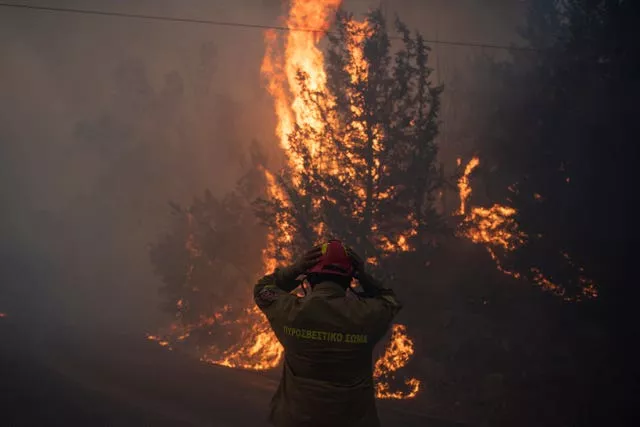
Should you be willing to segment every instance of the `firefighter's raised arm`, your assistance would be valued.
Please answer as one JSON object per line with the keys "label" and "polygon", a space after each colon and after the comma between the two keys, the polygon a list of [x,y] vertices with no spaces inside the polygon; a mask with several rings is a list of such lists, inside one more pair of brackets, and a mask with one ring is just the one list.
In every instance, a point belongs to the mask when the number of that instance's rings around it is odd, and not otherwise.
{"label": "firefighter's raised arm", "polygon": [[365,308],[364,318],[366,323],[370,325],[374,336],[374,341],[380,339],[387,331],[393,319],[403,306],[397,299],[393,290],[385,285],[370,274],[366,270],[364,261],[350,247],[347,252],[353,261],[355,274],[353,275],[358,281],[364,292],[362,303]]}
{"label": "firefighter's raised arm", "polygon": [[289,304],[297,298],[290,294],[300,283],[297,278],[318,262],[322,254],[320,247],[314,247],[295,262],[289,266],[281,268],[277,268],[274,272],[265,276],[258,281],[254,288],[254,299],[257,305],[265,314],[269,320],[280,311],[289,306]]}

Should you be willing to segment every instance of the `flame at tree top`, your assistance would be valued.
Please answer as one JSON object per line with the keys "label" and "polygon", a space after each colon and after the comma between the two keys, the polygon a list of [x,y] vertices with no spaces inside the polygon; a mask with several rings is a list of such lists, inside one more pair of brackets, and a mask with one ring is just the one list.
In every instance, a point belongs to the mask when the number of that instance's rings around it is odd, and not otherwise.
{"label": "flame at tree top", "polygon": [[[288,163],[292,180],[297,184],[304,169],[304,161],[299,150],[292,149],[291,138],[297,128],[306,130],[303,140],[304,148],[309,154],[319,172],[342,180],[352,178],[356,175],[355,168],[364,165],[364,161],[353,154],[355,143],[366,140],[364,118],[358,119],[363,113],[354,93],[346,93],[353,119],[348,124],[353,131],[342,135],[343,150],[338,151],[335,146],[326,143],[322,136],[328,126],[339,128],[342,124],[332,111],[334,100],[327,88],[327,79],[323,54],[318,45],[323,35],[318,32],[293,31],[288,33],[284,42],[284,55],[279,53],[277,36],[272,32],[268,32],[266,38],[267,47],[261,70],[267,81],[267,88],[273,97],[278,121],[276,132]],[[398,369],[404,366],[412,354],[412,341],[406,334],[406,328],[396,324],[385,354],[376,364],[377,368],[374,375],[378,380],[377,398],[413,398],[418,391],[420,382],[416,379],[408,379],[409,392],[392,391],[385,379]],[[332,18],[341,0],[293,0],[286,23],[287,27],[328,30]],[[364,58],[363,43],[369,32],[368,22],[347,21],[346,48],[349,52],[346,68],[352,83],[366,82],[368,66]],[[286,248],[290,246],[292,236],[290,219],[282,215],[275,220],[279,232],[268,235],[268,247],[264,254],[275,253],[274,248]],[[289,202],[271,174],[267,172],[268,193],[271,197],[286,206]],[[398,237],[395,245],[385,238],[389,251],[410,249],[406,238],[414,233],[415,221],[409,221],[410,231]],[[340,155],[348,157],[352,167],[343,168],[337,167],[336,160]],[[376,156],[369,171],[375,176],[381,165]],[[365,188],[355,185],[353,190],[361,199],[365,199]],[[325,224],[319,221],[314,230],[319,238],[325,229]],[[379,145],[380,130],[376,128],[373,143],[374,151]],[[266,256],[265,266],[275,266],[275,260]],[[399,356],[407,359],[401,364],[393,364]],[[354,205],[354,212],[360,212],[363,207]],[[312,200],[313,207],[317,208],[320,200]],[[286,253],[282,258],[290,261],[290,254]],[[321,97],[313,96],[320,93]]]}
{"label": "flame at tree top", "polygon": [[[297,129],[305,129],[304,148],[311,156],[320,172],[343,179],[353,178],[358,167],[366,167],[374,179],[382,166],[376,154],[370,165],[352,153],[354,146],[366,138],[363,111],[353,93],[347,93],[353,120],[347,124],[352,131],[342,136],[345,150],[341,153],[323,143],[321,136],[328,123],[339,126],[336,115],[323,116],[323,112],[330,111],[333,100],[327,88],[327,78],[323,54],[318,45],[324,34],[316,31],[289,31],[282,44],[274,32],[266,32],[266,51],[261,70],[267,81],[267,88],[274,100],[276,115],[278,119],[276,133],[285,156],[291,180],[298,184],[305,169],[304,159],[299,150],[292,146],[291,139]],[[198,322],[174,324],[167,333],[147,337],[169,348],[208,326],[220,325],[236,332],[231,343],[201,349],[200,358],[204,361],[225,366],[257,370],[272,369],[282,361],[283,349],[266,320],[249,297],[246,308],[226,307],[210,317],[202,317]],[[401,399],[415,397],[420,387],[420,381],[414,378],[405,380],[406,391],[391,390],[391,383],[395,372],[405,366],[413,354],[413,342],[402,325],[394,325],[389,343],[384,354],[375,364],[376,394],[378,398]],[[290,28],[327,30],[341,0],[293,0],[285,23]],[[290,216],[277,212],[274,219],[278,229],[269,233],[263,253],[263,273],[271,273],[279,263],[291,262],[290,250],[296,231]],[[367,22],[348,21],[349,38],[346,42],[350,60],[347,69],[352,82],[366,81],[368,65],[364,59],[363,42],[369,31]],[[409,237],[415,234],[416,220],[413,216],[407,220],[408,232],[391,238],[383,236],[378,240],[385,253],[410,250]],[[275,175],[264,169],[267,196],[286,207],[291,206],[288,196]],[[189,235],[185,245],[191,260],[201,256]],[[353,167],[338,168],[335,161],[338,155],[347,156]],[[373,150],[380,151],[381,129],[373,129]],[[313,229],[319,238],[323,235],[327,225],[320,221]],[[365,196],[364,186],[356,186],[353,190],[360,198]],[[362,212],[363,206],[353,206],[354,212]],[[320,200],[312,200],[313,207],[318,209]],[[189,263],[187,279],[194,267]],[[318,93],[324,94],[322,98],[313,98]],[[178,310],[183,309],[182,304],[177,305]],[[319,100],[325,105],[315,105]],[[379,194],[380,199],[389,195]]]}
{"label": "flame at tree top", "polygon": [[[291,5],[286,25],[291,28],[318,30],[319,31],[289,31],[285,43],[284,58],[278,51],[276,32],[270,31],[266,33],[267,48],[261,71],[267,77],[268,83],[267,87],[274,99],[276,113],[278,118],[277,133],[282,147],[289,155],[289,162],[296,169],[302,169],[302,160],[290,150],[289,137],[292,133],[295,125],[301,126],[310,126],[318,131],[322,125],[322,118],[318,116],[317,110],[308,107],[297,79],[301,73],[305,76],[307,87],[314,92],[326,92],[326,83],[327,79],[324,67],[324,55],[317,45],[323,36],[321,31],[329,29],[331,18],[342,0],[294,0]],[[319,148],[314,140],[309,148],[314,155]]]}

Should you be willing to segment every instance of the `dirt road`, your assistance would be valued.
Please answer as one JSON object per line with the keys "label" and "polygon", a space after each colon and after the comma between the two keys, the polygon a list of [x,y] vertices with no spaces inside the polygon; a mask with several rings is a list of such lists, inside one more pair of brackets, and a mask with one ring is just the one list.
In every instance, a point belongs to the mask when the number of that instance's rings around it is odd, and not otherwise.
{"label": "dirt road", "polygon": [[[240,371],[204,364],[183,355],[163,349],[136,334],[118,334],[94,331],[88,328],[38,326],[26,328],[9,318],[0,321],[0,394],[2,405],[2,426],[168,426],[255,427],[266,426],[265,418],[268,402],[277,384],[277,372],[263,373]],[[419,412],[416,402],[380,402],[380,414],[386,426],[417,426],[448,427],[457,425],[433,419]]]}

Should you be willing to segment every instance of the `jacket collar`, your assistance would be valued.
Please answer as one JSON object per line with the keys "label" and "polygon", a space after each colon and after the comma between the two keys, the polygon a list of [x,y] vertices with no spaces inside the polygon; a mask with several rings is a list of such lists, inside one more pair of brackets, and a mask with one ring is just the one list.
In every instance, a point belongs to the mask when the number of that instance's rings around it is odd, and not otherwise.
{"label": "jacket collar", "polygon": [[315,285],[312,291],[312,295],[325,296],[329,296],[344,297],[346,294],[346,290],[336,283],[328,281],[322,282]]}

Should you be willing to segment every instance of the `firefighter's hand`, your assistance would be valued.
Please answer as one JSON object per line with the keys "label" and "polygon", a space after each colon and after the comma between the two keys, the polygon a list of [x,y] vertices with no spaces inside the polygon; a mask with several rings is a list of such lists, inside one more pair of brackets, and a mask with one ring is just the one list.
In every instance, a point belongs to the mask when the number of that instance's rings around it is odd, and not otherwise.
{"label": "firefighter's hand", "polygon": [[322,256],[322,250],[320,246],[316,246],[307,252],[299,258],[292,264],[284,269],[287,277],[294,279],[301,275],[305,273],[319,262]]}
{"label": "firefighter's hand", "polygon": [[357,279],[359,275],[365,272],[365,262],[351,247],[347,247],[347,254],[351,259],[354,269],[354,275]]}
{"label": "firefighter's hand", "polygon": [[347,253],[351,259],[354,267],[354,277],[358,280],[360,284],[366,291],[370,291],[373,289],[381,289],[383,286],[383,284],[366,271],[366,262],[351,248],[347,246]]}

